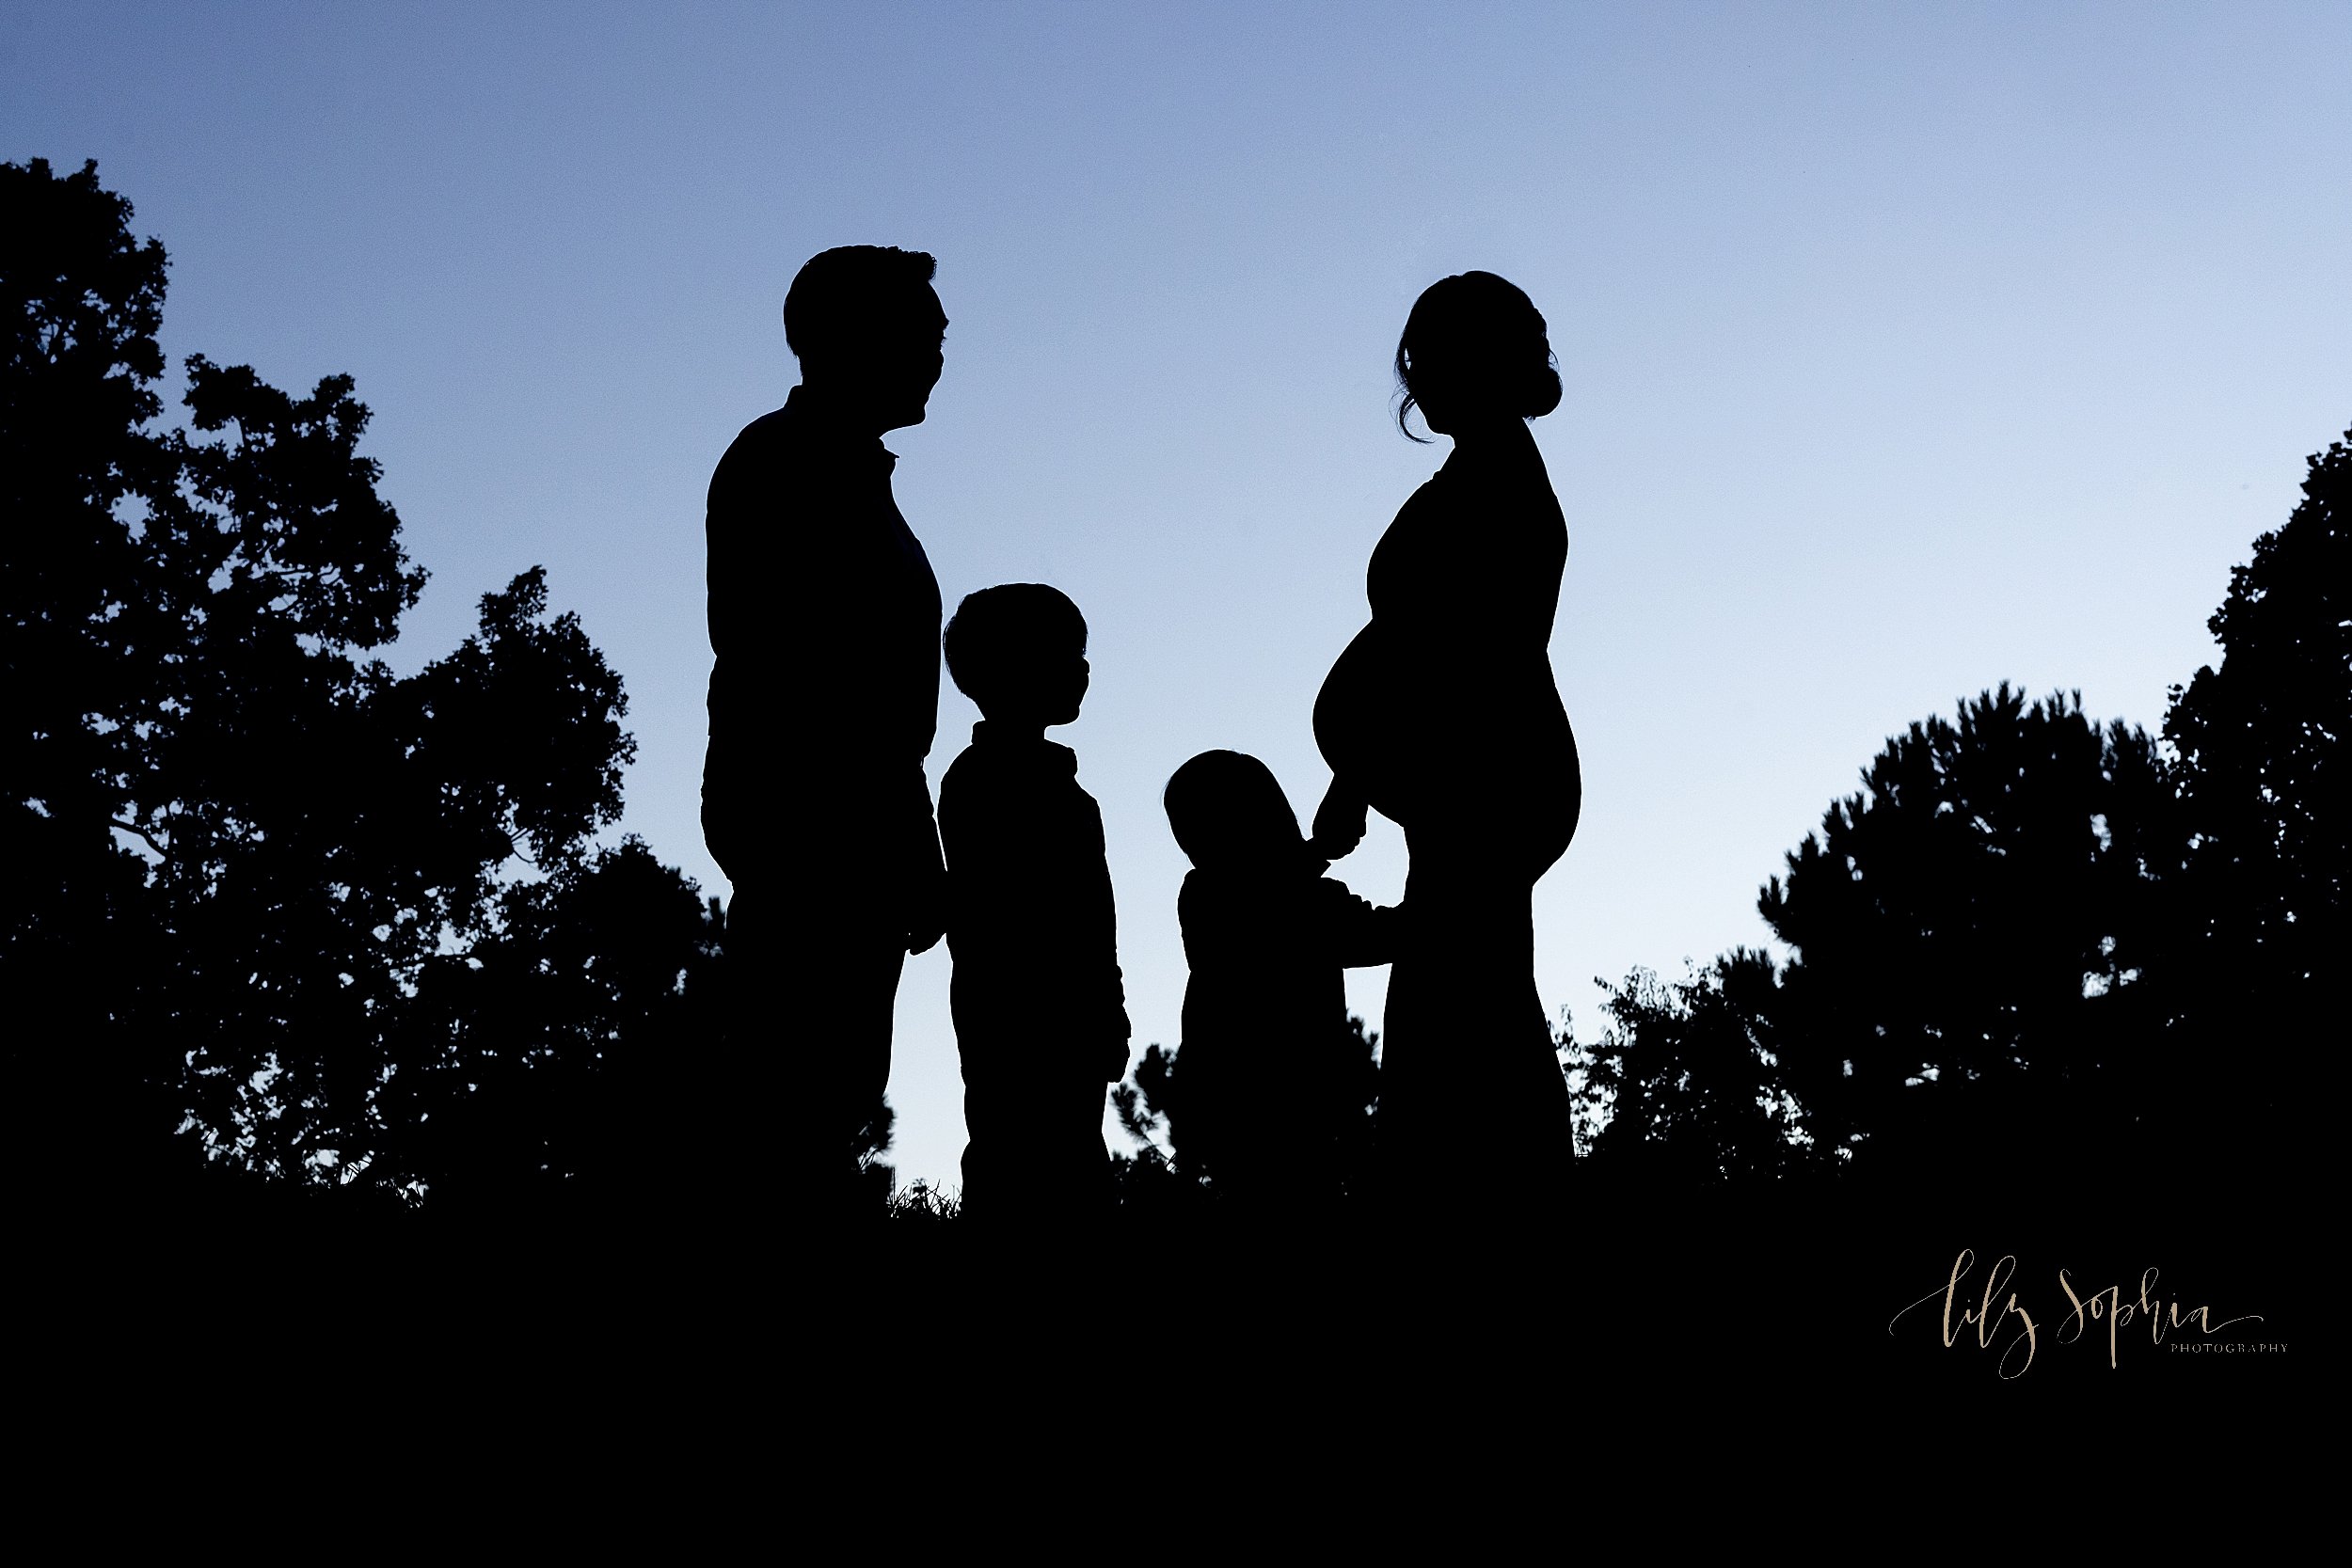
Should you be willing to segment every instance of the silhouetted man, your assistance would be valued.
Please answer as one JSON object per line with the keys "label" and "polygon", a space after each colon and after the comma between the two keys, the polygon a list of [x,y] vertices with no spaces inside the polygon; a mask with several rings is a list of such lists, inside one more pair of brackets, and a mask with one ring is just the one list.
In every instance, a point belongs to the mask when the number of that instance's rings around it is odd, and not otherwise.
{"label": "silhouetted man", "polygon": [[895,504],[883,432],[919,423],[942,370],[946,315],[930,283],[936,261],[925,253],[862,245],[826,250],[803,266],[784,302],[785,332],[803,372],[785,406],[745,427],[721,461],[707,492],[708,622],[714,655],[702,816],[707,846],[735,886],[726,943],[731,984],[730,1081],[711,1086],[725,1103],[717,1160],[738,1203],[756,1203],[782,1181],[790,1215],[834,1215],[857,1206],[856,1142],[887,1085],[895,994],[905,955],[929,949],[944,931],[944,873],[924,767],[936,723],[942,598],[927,557]]}

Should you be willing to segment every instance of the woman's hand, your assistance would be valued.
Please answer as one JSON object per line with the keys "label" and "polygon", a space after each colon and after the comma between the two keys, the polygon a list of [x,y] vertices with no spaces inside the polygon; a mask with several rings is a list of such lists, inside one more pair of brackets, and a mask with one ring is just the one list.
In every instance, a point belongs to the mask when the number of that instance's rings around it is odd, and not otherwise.
{"label": "woman's hand", "polygon": [[1310,844],[1315,854],[1328,861],[1342,859],[1360,844],[1367,831],[1367,804],[1360,797],[1346,789],[1335,778],[1316,812]]}

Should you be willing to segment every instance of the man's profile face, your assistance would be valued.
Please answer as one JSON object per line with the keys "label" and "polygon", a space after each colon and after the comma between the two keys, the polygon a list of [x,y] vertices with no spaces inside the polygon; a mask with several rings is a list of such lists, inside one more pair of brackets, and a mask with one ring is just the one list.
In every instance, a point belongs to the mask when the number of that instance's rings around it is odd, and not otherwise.
{"label": "man's profile face", "polygon": [[944,372],[944,340],[948,322],[935,290],[927,284],[920,291],[920,307],[910,311],[910,335],[902,343],[903,359],[898,361],[895,373],[903,375],[902,385],[910,416],[887,428],[920,423],[926,417],[928,399]]}
{"label": "man's profile face", "polygon": [[926,417],[928,400],[944,371],[944,339],[948,321],[934,289],[927,284],[909,295],[904,308],[878,323],[866,349],[842,368],[878,430],[884,431],[920,424]]}

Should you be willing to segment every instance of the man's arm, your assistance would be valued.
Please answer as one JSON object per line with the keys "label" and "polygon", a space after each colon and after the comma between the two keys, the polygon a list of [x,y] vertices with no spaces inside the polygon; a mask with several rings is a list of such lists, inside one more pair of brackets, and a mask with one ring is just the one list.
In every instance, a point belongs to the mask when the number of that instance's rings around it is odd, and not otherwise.
{"label": "man's arm", "polygon": [[731,880],[740,881],[751,873],[752,839],[745,777],[748,768],[742,689],[748,676],[743,647],[749,607],[744,601],[754,576],[744,556],[745,529],[741,494],[749,432],[738,436],[716,467],[707,493],[706,522],[707,634],[714,657],[707,693],[707,736],[700,816],[708,849]]}
{"label": "man's arm", "polygon": [[920,800],[919,814],[911,807],[909,813],[911,844],[907,853],[907,950],[911,955],[930,951],[945,935],[948,917],[948,889],[942,833],[935,820],[931,796],[927,783],[918,776]]}
{"label": "man's arm", "polygon": [[1117,1082],[1125,1077],[1133,1025],[1124,1006],[1123,975],[1118,961],[1115,894],[1107,867],[1106,845],[1098,803],[1082,791],[1091,853],[1087,869],[1091,885],[1088,892],[1099,923],[1100,945],[1095,977],[1104,1042],[1102,1068],[1106,1081]]}

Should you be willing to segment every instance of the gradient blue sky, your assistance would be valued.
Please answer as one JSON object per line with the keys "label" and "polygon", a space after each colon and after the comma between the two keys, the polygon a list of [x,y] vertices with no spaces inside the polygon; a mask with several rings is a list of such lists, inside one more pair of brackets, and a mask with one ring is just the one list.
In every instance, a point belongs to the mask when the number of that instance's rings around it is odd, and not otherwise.
{"label": "gradient blue sky", "polygon": [[[281,386],[355,372],[411,554],[435,575],[393,661],[410,669],[455,645],[480,594],[536,562],[627,680],[639,751],[623,827],[721,893],[695,820],[704,733],[703,491],[717,455],[795,382],[777,310],[800,261],[844,242],[931,249],[952,326],[930,422],[896,436],[898,495],[950,597],[1008,579],[1058,584],[1092,621],[1093,692],[1069,740],[1104,813],[1136,1042],[1174,1041],[1184,973],[1173,911],[1183,870],[1157,797],[1184,757],[1220,745],[1264,756],[1306,813],[1325,784],[1308,721],[1323,672],[1363,620],[1363,564],[1394,510],[1442,458],[1388,422],[1394,336],[1421,287],[1471,266],[1513,277],[1549,315],[1568,394],[1536,430],[1574,535],[1552,657],[1586,758],[1587,811],[1571,852],[1538,890],[1539,979],[1547,1004],[1597,1027],[1593,979],[1764,941],[1754,894],[1892,731],[2005,678],[2149,726],[2212,647],[2202,626],[2256,533],[2285,520],[2308,453],[2352,423],[2352,6],[2042,5],[239,7],[8,5],[0,157],[99,165],[172,256],[167,349],[251,364]],[[909,965],[893,1083],[901,1175],[954,1180],[962,1133],[944,950]],[[1338,875],[1384,902],[1402,891],[1402,841],[1383,824]],[[976,715],[947,689],[934,780]],[[1350,994],[1376,1023],[1385,974],[1366,972]]]}

